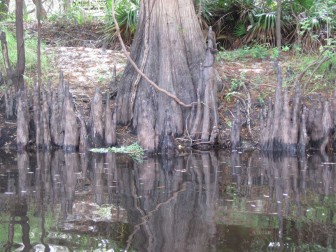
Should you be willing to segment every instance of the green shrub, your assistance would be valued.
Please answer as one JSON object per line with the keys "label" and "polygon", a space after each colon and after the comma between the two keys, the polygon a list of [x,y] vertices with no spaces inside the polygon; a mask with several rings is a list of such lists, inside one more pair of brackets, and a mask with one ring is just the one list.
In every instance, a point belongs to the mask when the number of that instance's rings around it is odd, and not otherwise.
{"label": "green shrub", "polygon": [[[25,79],[28,84],[32,83],[33,79],[37,72],[37,38],[34,36],[26,36],[25,41]],[[6,38],[8,49],[8,53],[10,62],[13,69],[15,68],[17,59],[17,48],[15,34],[7,28],[3,26],[0,26],[0,30],[4,31],[6,34]],[[46,55],[42,53],[41,56],[41,63],[42,73],[49,73],[50,69],[49,63],[50,59]],[[5,74],[6,70],[4,64],[3,54],[0,54],[0,71]],[[44,47],[42,43],[41,48],[42,52]]]}
{"label": "green shrub", "polygon": [[[139,6],[139,0],[116,0],[115,3],[115,16],[120,28],[121,35],[124,40],[125,44],[131,44],[132,39],[135,33],[138,20]],[[108,43],[116,40],[116,31],[114,23],[111,15],[112,11],[112,0],[107,0],[107,7],[106,24],[104,28],[104,40]]]}
{"label": "green shrub", "polygon": [[220,50],[217,57],[217,60],[224,60],[228,61],[243,60],[250,58],[258,59],[262,59],[267,58],[273,55],[274,52],[266,47],[266,46],[261,45],[257,45],[252,47],[245,46],[242,48],[230,51],[228,50]]}

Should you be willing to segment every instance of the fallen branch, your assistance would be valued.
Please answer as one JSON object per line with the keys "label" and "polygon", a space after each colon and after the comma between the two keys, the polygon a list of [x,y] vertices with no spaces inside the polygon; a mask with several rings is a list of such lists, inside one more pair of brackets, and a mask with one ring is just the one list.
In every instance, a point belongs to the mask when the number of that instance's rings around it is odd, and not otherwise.
{"label": "fallen branch", "polygon": [[[318,66],[313,70],[312,76],[323,63],[330,59],[327,55],[320,60],[320,58],[319,58],[315,61],[310,64],[299,74],[295,80],[295,84],[300,83],[301,80],[308,70],[312,67],[316,65]],[[306,89],[307,84],[311,79],[313,77],[310,77],[308,81],[304,84],[303,91]]]}
{"label": "fallen branch", "polygon": [[311,79],[314,75],[317,70],[319,69],[322,64],[330,59],[330,57],[324,57],[317,65],[312,72],[310,77],[309,78],[306,83],[309,83]]}

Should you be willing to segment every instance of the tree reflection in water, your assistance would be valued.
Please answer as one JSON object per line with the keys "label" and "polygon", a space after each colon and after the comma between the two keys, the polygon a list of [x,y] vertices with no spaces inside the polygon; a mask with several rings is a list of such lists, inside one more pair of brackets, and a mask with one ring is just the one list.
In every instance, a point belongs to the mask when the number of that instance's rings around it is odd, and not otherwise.
{"label": "tree reflection in water", "polygon": [[[127,157],[114,154],[70,153],[56,151],[52,153],[40,152],[36,154],[18,153],[16,164],[12,163],[0,155],[0,211],[1,215],[0,228],[5,231],[0,237],[0,245],[9,251],[20,244],[20,251],[27,251],[32,247],[50,251],[54,249],[100,249],[109,248],[140,251],[202,251],[230,249],[234,251],[244,251],[263,250],[276,247],[277,251],[290,248],[299,248],[304,250],[316,246],[328,248],[336,248],[335,231],[335,158],[317,154],[300,157],[292,157],[266,156],[256,152],[248,153],[233,152],[229,155],[222,153],[207,152],[184,155],[172,160],[161,157],[147,158],[141,163],[133,161]],[[18,240],[16,232],[21,232],[23,238]],[[21,225],[21,229],[13,228],[17,224]]]}
{"label": "tree reflection in water", "polygon": [[218,162],[215,156],[205,153],[175,160],[175,164],[170,165],[168,171],[161,169],[160,164],[164,161],[152,159],[147,160],[141,164],[137,164],[134,170],[134,182],[130,187],[132,199],[128,208],[131,214],[129,220],[136,225],[127,242],[128,244],[140,251],[207,251],[215,232],[214,213],[217,195],[217,172]]}
{"label": "tree reflection in water", "polygon": [[15,247],[15,243],[14,238],[15,234],[16,226],[20,226],[21,232],[22,251],[29,251],[32,247],[30,240],[29,234],[30,228],[29,223],[29,219],[27,215],[28,210],[27,199],[27,186],[26,182],[28,174],[28,170],[29,158],[26,152],[22,154],[17,157],[17,162],[19,169],[18,168],[19,179],[18,183],[13,183],[13,179],[9,179],[5,194],[10,195],[11,200],[8,203],[8,208],[9,216],[7,234],[7,240],[3,247],[3,251],[12,251]]}

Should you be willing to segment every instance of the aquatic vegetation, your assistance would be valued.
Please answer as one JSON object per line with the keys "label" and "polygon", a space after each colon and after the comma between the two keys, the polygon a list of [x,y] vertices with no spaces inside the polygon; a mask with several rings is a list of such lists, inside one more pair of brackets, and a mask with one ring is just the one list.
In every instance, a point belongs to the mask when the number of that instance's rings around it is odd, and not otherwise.
{"label": "aquatic vegetation", "polygon": [[91,152],[102,153],[106,153],[110,152],[117,153],[122,153],[130,155],[134,160],[141,162],[143,158],[144,155],[144,151],[142,147],[137,143],[134,143],[128,146],[113,147],[103,148],[94,148],[90,149]]}

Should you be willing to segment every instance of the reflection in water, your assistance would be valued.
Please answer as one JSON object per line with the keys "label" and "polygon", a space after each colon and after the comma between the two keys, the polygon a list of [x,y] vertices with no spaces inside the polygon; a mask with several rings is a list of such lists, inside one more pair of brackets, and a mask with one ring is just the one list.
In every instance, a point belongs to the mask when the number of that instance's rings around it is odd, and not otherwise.
{"label": "reflection in water", "polygon": [[127,209],[132,209],[130,222],[135,224],[134,232],[129,236],[127,243],[140,251],[207,251],[209,247],[211,239],[215,233],[214,210],[217,194],[216,190],[217,174],[213,169],[212,162],[218,166],[216,158],[207,154],[196,156],[191,156],[187,159],[181,158],[176,160],[175,165],[169,168],[174,173],[166,173],[165,170],[161,169],[158,161],[153,159],[145,161],[143,164],[137,164],[134,170],[135,174],[138,179],[135,179],[131,189],[132,201]]}
{"label": "reflection in water", "polygon": [[279,251],[295,248],[303,251],[320,248],[336,249],[335,229],[336,220],[334,216],[335,206],[336,179],[334,158],[315,154],[300,158],[290,157],[263,156],[258,153],[243,153],[233,152],[230,156],[224,153],[207,152],[187,155],[168,160],[161,157],[147,159],[140,163],[134,162],[127,157],[114,154],[72,153],[72,154],[57,151],[50,153],[39,152],[35,155],[26,153],[17,154],[16,161],[0,156],[0,250],[36,251],[50,251],[118,249],[133,251],[262,251],[268,249],[275,249]]}
{"label": "reflection in water", "polygon": [[27,181],[29,158],[26,152],[23,154],[19,155],[17,160],[18,166],[19,177],[18,186],[16,186],[13,177],[9,179],[6,193],[9,195],[12,195],[11,200],[8,204],[9,213],[8,234],[8,238],[7,242],[3,247],[4,251],[11,251],[13,247],[14,243],[15,227],[20,225],[21,229],[21,239],[23,246],[22,251],[28,251],[32,248],[30,241],[29,233],[30,227],[28,223],[29,219],[27,215],[28,210],[26,194],[27,190],[26,179]]}
{"label": "reflection in water", "polygon": [[[277,235],[272,238],[278,242],[268,244],[271,246],[275,246],[280,250],[286,249],[293,242],[301,245],[305,252],[310,244],[336,249],[335,228],[336,220],[334,216],[335,206],[335,195],[336,189],[335,180],[336,176],[335,171],[335,161],[318,154],[308,155],[308,158],[304,156],[300,158],[294,157],[260,156],[258,153],[252,153],[252,155],[248,156],[247,167],[238,175],[236,181],[239,183],[236,188],[247,187],[246,199],[251,199],[244,207],[247,211],[258,212],[265,214],[274,214],[277,218]],[[242,181],[241,177],[245,176],[247,181]],[[254,172],[251,173],[251,167],[252,163]],[[231,166],[235,166],[234,162]]]}

